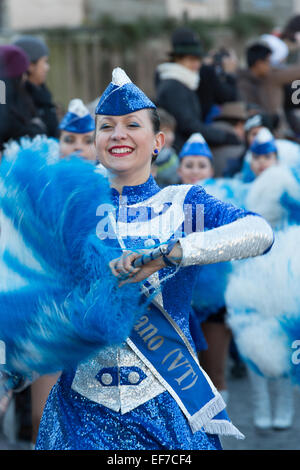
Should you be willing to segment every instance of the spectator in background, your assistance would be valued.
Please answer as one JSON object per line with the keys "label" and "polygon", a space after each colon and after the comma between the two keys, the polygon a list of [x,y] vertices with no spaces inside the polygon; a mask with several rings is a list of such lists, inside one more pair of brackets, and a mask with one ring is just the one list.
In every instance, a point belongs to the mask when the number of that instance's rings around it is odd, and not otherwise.
{"label": "spectator in background", "polygon": [[238,100],[238,94],[236,82],[237,60],[235,53],[224,48],[222,48],[212,55],[212,63],[203,63],[200,69],[200,82],[197,90],[203,117],[206,123],[210,123],[212,120],[211,115],[218,114],[219,106],[227,102],[232,102]]}
{"label": "spectator in background", "polygon": [[80,99],[72,99],[69,104],[68,111],[63,118],[59,125],[60,133],[60,149],[61,157],[65,158],[71,154],[75,153],[79,156],[93,162],[96,162],[96,151],[94,143],[95,121],[90,114],[86,107]]}
{"label": "spectator in background", "polygon": [[[60,154],[61,158],[66,158],[72,154],[85,159],[96,163],[96,152],[94,142],[95,122],[88,110],[80,99],[73,99],[69,104],[68,111],[64,116],[59,125],[61,131],[60,138]],[[31,386],[32,431],[32,446],[34,447],[38,433],[40,422],[45,404],[52,387],[54,386],[60,374],[51,374],[39,377]]]}
{"label": "spectator in background", "polygon": [[[203,266],[196,276],[193,288],[192,310],[190,319],[191,331],[199,357],[201,365],[207,373],[216,387],[222,395],[226,403],[229,395],[228,394],[225,377],[225,369],[231,336],[231,333],[225,323],[226,310],[223,291],[225,283],[224,272],[221,270],[226,266],[226,262]],[[214,176],[214,162],[213,155],[209,147],[200,133],[194,133],[184,145],[179,155],[180,161],[178,172],[182,184],[197,184],[201,185],[205,180],[211,180]],[[200,340],[204,333],[205,342]],[[213,293],[212,290],[211,283],[213,283]]]}
{"label": "spectator in background", "polygon": [[256,177],[260,175],[264,171],[274,165],[278,165],[278,152],[276,146],[276,142],[271,133],[268,129],[263,127],[259,131],[255,137],[250,147],[251,155],[251,159],[250,166]]}
{"label": "spectator in background", "polygon": [[15,41],[15,45],[23,49],[29,58],[30,62],[27,72],[27,79],[25,85],[27,91],[32,99],[38,115],[45,125],[45,132],[48,137],[58,137],[58,121],[56,112],[56,108],[52,101],[52,96],[45,83],[49,69],[48,56],[49,58],[49,50],[45,42],[37,38],[30,36],[24,36]]}
{"label": "spectator in background", "polygon": [[23,50],[16,46],[10,45],[4,45],[0,47],[0,79],[5,82],[6,94],[6,105],[0,105],[0,151],[3,150],[3,145],[11,140],[17,140],[24,136],[34,137],[45,132],[45,126],[38,116],[33,102],[24,84],[23,77],[29,66],[29,60],[27,55]]}
{"label": "spectator in background", "polygon": [[284,111],[284,85],[289,84],[294,80],[299,79],[300,73],[300,65],[280,67],[272,67],[271,60],[273,51],[266,43],[260,40],[247,48],[246,52],[248,68],[238,72],[238,86],[241,99],[247,103],[254,103],[261,107],[264,113],[268,114],[272,117],[279,117],[279,125],[276,131],[277,136],[285,136],[288,130],[288,126],[285,120]]}
{"label": "spectator in background", "polygon": [[[285,94],[284,107],[287,120],[293,132],[292,138],[300,143],[300,111],[299,88],[298,84],[296,90],[290,83],[284,86],[284,96]],[[285,43],[289,50],[288,63],[293,64],[299,62],[300,40],[300,15],[296,15],[289,20],[283,29],[280,35],[280,39]]]}
{"label": "spectator in background", "polygon": [[299,50],[300,38],[300,15],[296,15],[291,18],[288,21],[284,27],[280,36],[282,40],[286,43],[289,48],[289,50]]}
{"label": "spectator in background", "polygon": [[180,28],[173,33],[172,40],[172,51],[170,54],[171,62],[160,64],[157,69],[156,83],[157,87],[157,93],[156,104],[170,113],[176,119],[176,125],[174,147],[178,153],[183,145],[192,133],[200,132],[210,145],[240,144],[240,140],[232,133],[218,129],[215,129],[213,125],[206,125],[203,120],[202,112],[196,91],[199,84],[199,71],[201,66],[203,53],[201,44],[196,36],[191,30],[184,28]]}
{"label": "spectator in background", "polygon": [[179,181],[177,170],[179,164],[178,157],[173,147],[175,134],[176,122],[173,116],[163,109],[158,107],[157,111],[160,119],[160,127],[165,136],[165,143],[163,148],[162,148],[152,166],[152,174],[155,178],[159,186],[162,187],[173,184],[177,184]]}
{"label": "spectator in background", "polygon": [[225,176],[232,176],[232,172],[240,158],[244,155],[246,150],[245,141],[245,133],[244,126],[247,119],[247,112],[245,103],[239,101],[234,102],[229,102],[224,104],[221,108],[220,114],[214,118],[214,127],[226,131],[234,133],[240,140],[240,145],[224,145],[216,147],[211,146],[211,150],[214,156],[214,163],[215,175],[216,177]]}

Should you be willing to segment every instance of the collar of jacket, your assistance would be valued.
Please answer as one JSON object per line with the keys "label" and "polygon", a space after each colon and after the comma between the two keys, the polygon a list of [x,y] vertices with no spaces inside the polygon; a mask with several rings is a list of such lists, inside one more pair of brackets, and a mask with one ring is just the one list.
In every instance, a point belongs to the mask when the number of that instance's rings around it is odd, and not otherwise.
{"label": "collar of jacket", "polygon": [[119,197],[123,198],[126,197],[126,201],[129,205],[138,203],[143,201],[151,197],[162,189],[158,185],[151,174],[147,181],[139,185],[133,186],[124,186],[122,190],[121,196],[115,188],[111,188],[112,198],[115,205],[119,205]]}
{"label": "collar of jacket", "polygon": [[158,66],[157,70],[159,74],[160,80],[172,79],[176,80],[180,82],[190,89],[195,91],[198,87],[200,80],[200,76],[198,72],[192,71],[180,64],[176,63],[163,63]]}

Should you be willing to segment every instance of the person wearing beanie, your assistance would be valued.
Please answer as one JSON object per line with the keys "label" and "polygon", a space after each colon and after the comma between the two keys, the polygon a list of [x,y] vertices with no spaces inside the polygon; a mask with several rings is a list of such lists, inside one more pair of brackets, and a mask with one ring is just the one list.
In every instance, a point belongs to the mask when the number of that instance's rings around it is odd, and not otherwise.
{"label": "person wearing beanie", "polygon": [[46,85],[46,80],[49,69],[49,65],[48,61],[49,55],[49,50],[46,44],[42,39],[27,35],[19,38],[13,44],[24,50],[29,58],[30,62],[27,72],[27,78],[25,86],[33,101],[39,117],[43,122],[46,128],[46,135],[49,137],[58,137],[59,135],[56,108],[53,102],[51,93]]}
{"label": "person wearing beanie", "polygon": [[0,79],[7,79],[16,78],[21,76],[27,71],[30,64],[30,61],[26,53],[22,49],[17,46],[11,45],[4,45],[0,47]]}
{"label": "person wearing beanie", "polygon": [[215,129],[213,125],[206,125],[203,120],[201,108],[196,91],[199,84],[199,71],[202,63],[203,51],[200,41],[194,32],[186,28],[180,28],[173,33],[172,40],[172,50],[170,53],[170,61],[159,65],[156,71],[156,104],[171,114],[176,119],[176,126],[174,148],[178,153],[191,134],[199,132],[203,135],[209,145],[221,145],[226,143],[235,145],[241,141],[232,133],[223,130]]}
{"label": "person wearing beanie", "polygon": [[65,158],[71,154],[75,153],[84,158],[91,161],[96,162],[96,155],[94,143],[95,122],[86,107],[80,99],[72,99],[69,104],[68,111],[59,124],[60,134],[59,143],[60,141],[60,149],[61,157]]}
{"label": "person wearing beanie", "polygon": [[0,104],[0,151],[3,150],[4,144],[12,140],[17,140],[24,136],[34,137],[45,132],[45,127],[38,115],[32,99],[24,83],[23,78],[27,72],[30,62],[27,54],[20,47],[13,45],[0,45],[0,79],[4,81],[6,94],[5,98],[6,104],[4,105]]}

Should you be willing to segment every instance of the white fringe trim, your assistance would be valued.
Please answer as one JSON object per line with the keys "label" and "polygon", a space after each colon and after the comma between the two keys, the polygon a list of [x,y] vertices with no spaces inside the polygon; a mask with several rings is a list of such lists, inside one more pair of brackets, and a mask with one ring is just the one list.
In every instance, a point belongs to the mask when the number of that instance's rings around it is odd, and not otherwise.
{"label": "white fringe trim", "polygon": [[221,411],[226,407],[225,403],[221,395],[218,395],[209,402],[200,410],[196,413],[188,420],[193,433],[197,432],[203,428],[205,432],[211,434],[226,435],[234,437],[238,439],[245,439],[245,437],[230,421],[226,420],[214,420],[213,418]]}
{"label": "white fringe trim", "polygon": [[221,395],[217,395],[211,400],[207,403],[197,412],[188,419],[190,425],[193,433],[197,432],[202,428],[209,424],[210,420],[226,407],[225,403]]}
{"label": "white fringe trim", "polygon": [[204,431],[208,433],[209,434],[214,434],[230,436],[234,437],[238,439],[245,439],[245,437],[230,421],[224,420],[212,420],[210,423],[205,426],[204,427]]}

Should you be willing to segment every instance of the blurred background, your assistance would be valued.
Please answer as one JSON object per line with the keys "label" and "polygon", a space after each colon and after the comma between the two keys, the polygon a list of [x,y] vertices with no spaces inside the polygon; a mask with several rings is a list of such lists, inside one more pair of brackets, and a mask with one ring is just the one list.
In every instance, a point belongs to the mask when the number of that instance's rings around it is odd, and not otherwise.
{"label": "blurred background", "polygon": [[221,46],[233,47],[241,60],[244,47],[253,37],[282,28],[289,18],[300,12],[300,0],[200,0],[109,0],[25,0],[0,0],[0,44],[13,41],[14,37],[24,33],[37,35],[45,40],[51,51],[49,62],[51,66],[47,81],[56,103],[66,107],[71,98],[78,95],[87,103],[101,94],[111,77],[111,69],[117,65],[124,67],[135,82],[142,86],[148,95],[153,96],[154,92],[153,72],[157,64],[165,60],[169,47],[169,39],[173,30],[182,25],[187,25],[197,32],[207,50]]}

